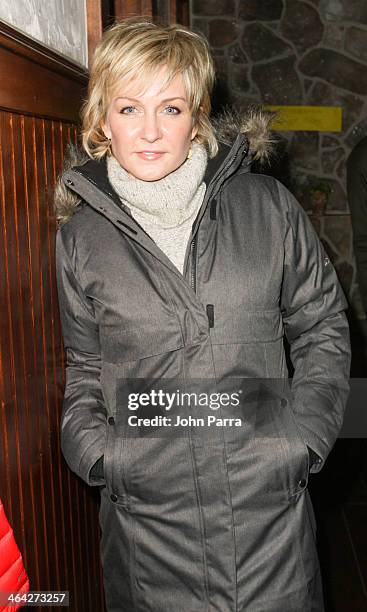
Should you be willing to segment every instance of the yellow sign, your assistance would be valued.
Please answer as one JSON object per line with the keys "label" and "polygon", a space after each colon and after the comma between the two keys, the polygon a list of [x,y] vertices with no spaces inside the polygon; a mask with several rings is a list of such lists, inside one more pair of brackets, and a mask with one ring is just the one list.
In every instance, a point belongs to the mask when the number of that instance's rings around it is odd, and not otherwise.
{"label": "yellow sign", "polygon": [[271,125],[274,130],[285,131],[310,131],[333,132],[341,132],[342,128],[342,107],[320,106],[284,106],[266,105],[264,110],[269,110],[277,113],[277,116]]}

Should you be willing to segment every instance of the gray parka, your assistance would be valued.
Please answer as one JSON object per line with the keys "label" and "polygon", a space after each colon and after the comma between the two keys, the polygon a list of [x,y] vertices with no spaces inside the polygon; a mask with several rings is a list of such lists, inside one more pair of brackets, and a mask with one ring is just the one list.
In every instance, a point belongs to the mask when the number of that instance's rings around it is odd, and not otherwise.
{"label": "gray parka", "polygon": [[[315,520],[307,488],[309,471],[320,471],[341,427],[347,393],[350,353],[345,301],[334,270],[305,213],[285,187],[269,176],[250,173],[251,149],[264,146],[252,116],[251,130],[247,120],[230,144],[221,144],[219,154],[209,162],[205,178],[207,191],[188,245],[183,276],[124,208],[108,181],[105,161],[90,160],[64,172],[58,191],[59,216],[63,222],[56,239],[57,275],[61,318],[67,358],[66,385],[61,430],[63,453],[70,468],[89,484],[100,486],[101,549],[107,606],[109,612],[322,612],[322,592],[315,543]],[[242,403],[230,416],[240,417],[241,426],[185,427],[179,435],[167,435],[168,428],[128,428],[127,390],[131,380],[173,382],[173,389],[191,388],[232,393],[241,387]],[[290,390],[284,348],[284,335],[289,343],[294,372]],[[214,414],[225,418],[231,411],[224,407]],[[97,470],[104,455],[103,473]]]}

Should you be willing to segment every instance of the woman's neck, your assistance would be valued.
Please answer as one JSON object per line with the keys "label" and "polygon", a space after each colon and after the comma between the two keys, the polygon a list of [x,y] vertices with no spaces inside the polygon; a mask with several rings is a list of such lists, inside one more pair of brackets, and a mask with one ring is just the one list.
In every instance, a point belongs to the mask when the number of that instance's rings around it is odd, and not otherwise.
{"label": "woman's neck", "polygon": [[204,146],[196,143],[192,147],[192,156],[173,172],[157,181],[144,181],[136,178],[123,169],[115,157],[111,155],[107,161],[108,174],[110,182],[123,201],[130,209],[132,213],[143,214],[149,224],[165,227],[173,227],[182,223],[189,217],[196,206],[197,191],[202,185],[207,162],[207,154]]}

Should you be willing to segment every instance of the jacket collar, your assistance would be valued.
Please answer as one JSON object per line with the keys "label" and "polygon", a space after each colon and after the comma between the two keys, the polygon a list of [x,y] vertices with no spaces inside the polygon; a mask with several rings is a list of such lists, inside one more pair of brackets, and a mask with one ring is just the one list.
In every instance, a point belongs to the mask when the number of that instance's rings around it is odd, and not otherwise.
{"label": "jacket collar", "polygon": [[[108,178],[106,159],[100,160],[90,160],[79,166],[75,166],[64,172],[62,176],[62,180],[65,186],[99,213],[106,217],[117,227],[132,239],[136,241],[163,263],[167,267],[182,278],[181,273],[144,230],[132,217],[129,211],[122,203],[118,195],[114,190]],[[244,135],[240,133],[232,147],[224,144],[220,146],[217,156],[209,161],[204,178],[207,188],[203,202],[193,226],[189,243],[193,240],[201,219],[205,212],[208,202],[215,197],[224,181],[231,176],[242,163],[243,158],[247,159],[248,151],[248,142]]]}
{"label": "jacket collar", "polygon": [[[114,203],[121,207],[121,200],[108,179],[106,156],[100,160],[90,159],[81,165],[75,166],[63,173],[62,178],[63,182],[70,188],[70,173],[75,172],[84,177],[101,192],[108,196]],[[232,167],[242,145],[241,160],[239,156],[237,161],[242,162],[242,158],[248,154],[248,142],[244,135],[239,135],[232,147],[223,143],[219,143],[219,149],[217,155],[213,158],[209,159],[204,177],[204,181],[208,187],[214,178],[218,179],[222,172],[228,166],[227,170],[225,174],[231,173],[238,165],[238,162],[233,170]],[[79,191],[72,189],[77,193]],[[83,197],[81,193],[78,194]]]}
{"label": "jacket collar", "polygon": [[[91,204],[90,199],[90,188],[85,189],[86,185],[85,181],[80,182],[76,175],[85,179],[90,183],[90,187],[94,186],[98,191],[99,196],[102,194],[109,199],[120,209],[128,211],[121,202],[120,198],[112,186],[108,178],[106,158],[102,158],[101,160],[91,159],[80,165],[71,168],[63,173],[62,180],[66,187],[70,189],[88,203]],[[243,162],[250,164],[251,158],[249,154],[249,147],[247,139],[243,134],[239,134],[232,147],[223,143],[219,143],[219,149],[217,155],[213,158],[208,160],[207,166],[204,177],[204,181],[207,186],[207,194],[213,197],[211,192],[214,187],[217,192],[223,181],[233,174]]]}

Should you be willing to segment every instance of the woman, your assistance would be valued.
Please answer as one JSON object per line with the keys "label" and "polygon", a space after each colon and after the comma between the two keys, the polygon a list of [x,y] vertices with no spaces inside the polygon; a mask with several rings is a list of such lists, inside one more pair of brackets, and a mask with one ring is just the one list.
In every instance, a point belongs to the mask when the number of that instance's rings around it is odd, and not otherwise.
{"label": "woman", "polygon": [[[251,160],[268,154],[267,117],[251,113],[237,125],[234,117],[226,116],[215,134],[209,119],[213,67],[205,39],[179,26],[163,27],[138,19],[121,22],[106,33],[96,51],[83,116],[83,145],[88,159],[64,172],[57,196],[61,227],[57,234],[57,269],[60,307],[67,358],[67,378],[61,429],[63,453],[71,469],[89,484],[101,487],[101,550],[107,606],[110,611],[148,610],[152,612],[323,611],[313,512],[307,490],[308,473],[320,470],[339,432],[345,403],[349,365],[348,327],[343,310],[346,305],[334,271],[304,213],[288,191],[271,177],[250,173]],[[284,335],[289,340],[294,370],[291,393],[286,390],[287,371],[283,345]],[[179,402],[181,391],[193,391],[211,399],[194,408]]]}

